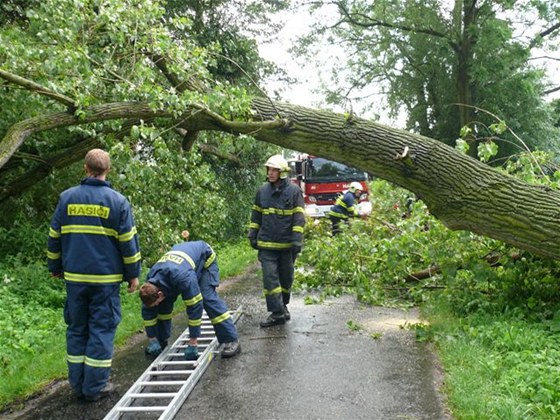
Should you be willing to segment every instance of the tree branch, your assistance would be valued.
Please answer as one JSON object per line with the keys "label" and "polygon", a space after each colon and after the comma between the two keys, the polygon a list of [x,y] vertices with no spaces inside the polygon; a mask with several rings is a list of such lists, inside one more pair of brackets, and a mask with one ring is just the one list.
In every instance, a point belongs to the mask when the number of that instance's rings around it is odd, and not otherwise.
{"label": "tree branch", "polygon": [[551,34],[557,30],[560,29],[560,21],[549,28],[540,33],[536,35],[530,43],[530,47],[532,47],[536,45],[540,40]]}
{"label": "tree branch", "polygon": [[142,119],[160,117],[171,117],[171,114],[165,111],[154,110],[146,103],[111,103],[101,105],[93,106],[84,110],[85,116],[81,118],[64,112],[49,114],[30,118],[15,124],[10,128],[4,137],[0,142],[0,167],[1,169],[15,152],[28,137],[36,133],[56,128],[79,125],[95,122],[111,120],[135,118]]}
{"label": "tree branch", "polygon": [[75,110],[75,101],[71,98],[62,94],[57,93],[32,81],[16,75],[12,73],[0,69],[0,78],[1,78],[9,82],[23,87],[29,90],[54,100],[63,104],[72,112]]}

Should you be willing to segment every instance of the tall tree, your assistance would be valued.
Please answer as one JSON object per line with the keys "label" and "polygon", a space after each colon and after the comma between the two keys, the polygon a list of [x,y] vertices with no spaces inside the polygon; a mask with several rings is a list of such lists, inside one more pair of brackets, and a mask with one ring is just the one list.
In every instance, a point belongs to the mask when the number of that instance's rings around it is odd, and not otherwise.
{"label": "tall tree", "polygon": [[[550,126],[550,108],[543,102],[543,91],[547,88],[542,69],[530,65],[531,54],[536,48],[557,50],[560,31],[560,9],[556,1],[531,1],[455,0],[451,2],[436,0],[417,1],[395,0],[368,1],[362,0],[312,2],[311,10],[326,6],[336,9],[337,20],[328,24],[320,22],[315,25],[313,33],[303,41],[312,55],[326,41],[342,46],[348,58],[333,73],[333,87],[330,97],[332,101],[339,103],[359,96],[359,92],[365,88],[381,90],[387,97],[390,109],[395,113],[404,110],[407,116],[406,128],[453,145],[462,127],[469,126],[472,130],[469,140],[476,146],[476,137],[484,136],[484,127],[494,122],[489,115],[479,111],[483,109],[505,120],[517,134],[529,144],[556,150],[560,135]],[[506,154],[516,153],[520,150],[507,141],[499,145]],[[476,155],[476,147],[470,149]]]}

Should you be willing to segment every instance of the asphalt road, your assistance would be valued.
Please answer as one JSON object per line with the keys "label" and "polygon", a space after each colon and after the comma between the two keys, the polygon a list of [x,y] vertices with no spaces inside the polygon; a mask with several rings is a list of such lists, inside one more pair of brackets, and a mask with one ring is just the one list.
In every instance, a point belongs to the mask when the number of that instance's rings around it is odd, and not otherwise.
{"label": "asphalt road", "polygon": [[[265,329],[259,328],[259,321],[266,316],[264,300],[261,296],[260,271],[256,268],[243,276],[225,282],[218,291],[232,309],[243,305],[244,316],[237,322],[243,353],[232,359],[215,359],[178,413],[175,419],[383,419],[450,419],[439,390],[441,380],[436,359],[428,346],[415,340],[414,332],[401,326],[418,321],[416,312],[367,306],[359,303],[349,296],[329,300],[322,305],[303,305],[303,296],[295,296],[290,306],[292,320],[282,326]],[[102,419],[151,362],[142,355],[146,339],[140,334],[125,348],[118,351],[114,358],[112,379],[116,386],[115,395],[94,404],[76,401],[65,382],[55,385],[43,394],[32,399],[17,411],[1,414],[5,419],[72,419],[87,420]],[[185,317],[182,313],[174,321],[176,335],[185,328]],[[355,330],[348,327],[349,322],[360,327]]]}

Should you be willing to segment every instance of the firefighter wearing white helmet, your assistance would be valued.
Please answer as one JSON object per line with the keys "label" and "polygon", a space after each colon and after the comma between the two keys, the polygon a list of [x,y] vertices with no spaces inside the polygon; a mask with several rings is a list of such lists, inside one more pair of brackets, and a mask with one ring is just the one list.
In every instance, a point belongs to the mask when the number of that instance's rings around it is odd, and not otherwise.
{"label": "firefighter wearing white helmet", "polygon": [[258,257],[262,267],[264,293],[269,316],[259,324],[264,328],[282,324],[291,318],[287,306],[290,302],[291,290],[294,278],[294,262],[303,245],[303,234],[305,222],[303,197],[301,189],[288,179],[289,166],[286,160],[280,155],[274,155],[269,158],[264,165],[267,170],[267,182],[258,189],[252,211],[248,236],[251,246],[258,250]]}
{"label": "firefighter wearing white helmet", "polygon": [[268,168],[272,168],[277,169],[280,171],[279,175],[280,179],[284,179],[288,177],[289,167],[288,163],[281,155],[277,154],[279,155],[274,155],[269,158],[266,162],[264,166]]}
{"label": "firefighter wearing white helmet", "polygon": [[332,231],[333,235],[340,233],[340,222],[343,221],[348,222],[349,217],[357,217],[358,213],[356,204],[360,197],[363,190],[363,186],[360,182],[355,181],[351,182],[347,191],[342,195],[338,197],[335,203],[331,208],[328,214],[332,223]]}

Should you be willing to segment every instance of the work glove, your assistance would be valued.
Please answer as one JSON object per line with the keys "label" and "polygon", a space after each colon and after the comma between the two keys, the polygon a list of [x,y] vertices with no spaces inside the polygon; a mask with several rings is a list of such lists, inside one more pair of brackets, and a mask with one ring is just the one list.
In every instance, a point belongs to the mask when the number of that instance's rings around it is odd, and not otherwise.
{"label": "work glove", "polygon": [[250,239],[250,244],[253,249],[258,249],[257,242],[257,240],[255,239]]}
{"label": "work glove", "polygon": [[301,251],[302,250],[302,246],[298,245],[293,245],[292,248],[292,252],[294,255],[298,255]]}
{"label": "work glove", "polygon": [[198,348],[197,346],[187,345],[189,346],[185,349],[184,353],[186,360],[197,360],[199,355]]}
{"label": "work glove", "polygon": [[162,348],[158,340],[151,340],[145,350],[146,355],[156,357],[162,352]]}

